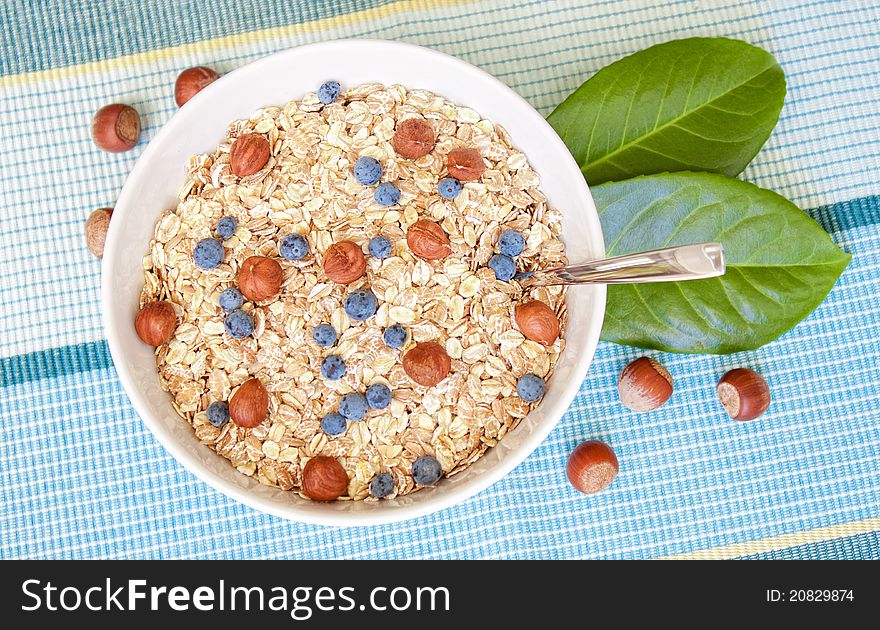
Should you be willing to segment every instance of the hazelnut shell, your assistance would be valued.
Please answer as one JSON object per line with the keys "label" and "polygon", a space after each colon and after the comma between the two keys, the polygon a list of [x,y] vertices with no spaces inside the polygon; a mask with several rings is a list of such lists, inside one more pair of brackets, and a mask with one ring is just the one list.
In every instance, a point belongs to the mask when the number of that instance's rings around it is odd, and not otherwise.
{"label": "hazelnut shell", "polygon": [[331,280],[340,284],[350,284],[364,275],[366,268],[366,261],[361,247],[352,241],[344,240],[330,246],[324,256],[323,267],[325,275]]}
{"label": "hazelnut shell", "polygon": [[112,208],[100,208],[91,213],[86,222],[85,228],[87,247],[97,258],[102,259],[107,233],[113,210]]}
{"label": "hazelnut shell", "polygon": [[415,160],[428,154],[434,147],[436,138],[432,126],[426,119],[412,118],[399,123],[392,141],[392,146],[397,154],[406,159]]}
{"label": "hazelnut shell", "polygon": [[268,141],[264,135],[257,133],[247,133],[235,138],[230,150],[230,166],[233,174],[239,177],[245,177],[259,172],[267,163],[270,157],[271,149]]}
{"label": "hazelnut shell", "polygon": [[93,118],[91,131],[95,144],[105,151],[117,153],[129,150],[137,144],[140,132],[140,120],[138,112],[129,105],[115,103],[104,107],[97,111]]}
{"label": "hazelnut shell", "polygon": [[204,66],[195,66],[187,69],[181,72],[178,76],[175,83],[175,100],[178,106],[182,106],[196,94],[210,84],[219,78],[219,74],[212,69]]}
{"label": "hazelnut shell", "polygon": [[171,303],[164,301],[156,301],[145,305],[135,317],[135,330],[141,340],[150,346],[157,347],[167,343],[173,335],[177,325],[177,316]]}
{"label": "hazelnut shell", "polygon": [[450,241],[447,234],[439,224],[428,219],[420,219],[408,228],[406,238],[408,246],[414,255],[426,260],[440,260],[450,255],[452,251]]}
{"label": "hazelnut shell", "polygon": [[570,455],[566,467],[566,474],[571,484],[579,491],[586,494],[593,494],[602,490],[611,484],[619,471],[618,461],[612,449],[601,441],[591,440],[579,444]]}
{"label": "hazelnut shell", "polygon": [[423,342],[417,344],[404,355],[403,362],[404,371],[414,382],[427,387],[434,387],[448,375],[451,369],[451,360],[444,347],[436,342]]}
{"label": "hazelnut shell", "polygon": [[302,487],[304,494],[314,501],[333,501],[346,492],[349,484],[349,477],[341,464],[333,457],[319,455],[312,458],[306,463],[303,469],[303,478]]}
{"label": "hazelnut shell", "polygon": [[621,403],[630,409],[637,412],[646,412],[654,410],[663,405],[672,395],[674,386],[673,378],[666,368],[656,360],[646,357],[641,357],[628,364],[621,373],[618,382],[618,390]]}
{"label": "hazelnut shell", "polygon": [[267,416],[268,412],[269,394],[259,379],[253,377],[243,383],[233,395],[229,402],[229,415],[238,426],[245,428],[252,428],[258,426]]}
{"label": "hazelnut shell", "polygon": [[239,289],[247,299],[256,302],[270,298],[277,294],[283,281],[283,271],[280,265],[276,260],[261,256],[251,256],[243,262],[237,277]]}
{"label": "hazelnut shell", "polygon": [[717,394],[725,410],[732,419],[742,421],[754,420],[762,415],[770,405],[771,395],[769,387],[765,380],[755,371],[745,368],[737,368],[726,373],[720,380],[716,387]]}
{"label": "hazelnut shell", "polygon": [[555,312],[546,304],[539,300],[533,300],[516,306],[514,312],[514,318],[520,330],[526,338],[546,346],[552,345],[558,338],[560,334],[560,324]]}
{"label": "hazelnut shell", "polygon": [[479,179],[486,168],[481,155],[478,150],[471,148],[461,148],[450,151],[447,157],[447,169],[450,176],[462,181],[474,181]]}

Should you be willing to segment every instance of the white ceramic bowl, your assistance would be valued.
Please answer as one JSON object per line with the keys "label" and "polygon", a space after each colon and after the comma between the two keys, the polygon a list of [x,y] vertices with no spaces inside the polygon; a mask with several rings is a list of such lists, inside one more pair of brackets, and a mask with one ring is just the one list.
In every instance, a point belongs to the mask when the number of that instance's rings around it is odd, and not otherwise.
{"label": "white ceramic bowl", "polygon": [[268,487],[236,471],[228,461],[197,441],[190,426],[175,414],[168,394],[161,390],[152,350],[137,338],[133,324],[143,280],[142,260],[161,212],[176,205],[178,191],[184,180],[187,160],[193,154],[212,151],[223,138],[228,122],[249,116],[258,108],[298,99],[330,78],[350,87],[367,82],[400,83],[410,88],[426,88],[503,125],[542,178],[542,190],[563,216],[563,236],[570,260],[577,262],[604,256],[602,231],[589,190],[572,156],[546,121],[518,95],[490,75],[458,59],[424,48],[386,41],[344,40],[304,46],[278,53],[233,71],[203,90],[174,115],[145,150],[127,180],[117,202],[104,249],[102,289],[105,327],[111,354],[122,383],[140,417],[169,452],[190,471],[217,490],[256,509],[300,522],[348,526],[386,523],[420,516],[454,505],[495,483],[526,458],[550,432],[569,406],[586,374],[599,337],[605,306],[605,287],[576,287],[568,292],[568,321],[565,350],[559,360],[541,405],[467,470],[434,486],[394,500],[375,502],[338,502],[329,504],[306,501],[295,494]]}

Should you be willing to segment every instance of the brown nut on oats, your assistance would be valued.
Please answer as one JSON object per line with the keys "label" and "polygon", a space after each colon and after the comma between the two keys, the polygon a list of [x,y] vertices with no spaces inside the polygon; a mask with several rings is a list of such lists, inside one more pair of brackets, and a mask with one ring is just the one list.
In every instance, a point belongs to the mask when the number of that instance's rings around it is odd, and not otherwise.
{"label": "brown nut on oats", "polygon": [[177,325],[177,316],[171,303],[164,301],[156,301],[145,305],[135,317],[135,330],[141,340],[150,346],[157,347],[167,343],[173,335]]}
{"label": "brown nut on oats", "polygon": [[132,106],[117,103],[105,106],[98,110],[94,116],[91,129],[93,140],[98,147],[109,152],[124,152],[134,147],[137,143],[140,132],[140,120],[138,112]]}
{"label": "brown nut on oats", "polygon": [[514,310],[514,318],[520,330],[526,338],[546,346],[552,345],[558,338],[560,334],[560,322],[554,311],[546,304],[539,300],[533,300],[516,306]]}
{"label": "brown nut on oats", "polygon": [[478,150],[471,148],[462,148],[450,151],[447,157],[447,169],[450,176],[462,181],[474,181],[479,179],[486,168],[481,155]]}
{"label": "brown nut on oats", "polygon": [[621,373],[618,383],[618,390],[621,403],[630,409],[637,412],[646,412],[655,410],[664,404],[670,397],[673,391],[673,378],[666,368],[656,360],[646,357],[641,357],[627,365]]}
{"label": "brown nut on oats", "polygon": [[269,396],[267,391],[259,379],[253,378],[244,382],[233,395],[229,402],[229,413],[232,420],[239,426],[243,428],[253,428],[259,425],[268,415]]}
{"label": "brown nut on oats", "polygon": [[273,259],[261,256],[251,256],[244,261],[238,273],[238,283],[240,292],[250,300],[257,302],[272,297],[278,293],[283,279],[283,272],[279,263]]}
{"label": "brown nut on oats", "polygon": [[323,268],[326,276],[331,280],[340,284],[348,284],[362,277],[366,269],[366,261],[361,247],[352,241],[344,240],[330,246],[324,256]]}
{"label": "brown nut on oats", "polygon": [[409,248],[416,256],[428,260],[440,260],[450,255],[452,250],[448,235],[438,223],[427,219],[420,219],[408,228],[406,237]]}
{"label": "brown nut on oats", "polygon": [[302,487],[304,494],[314,501],[333,501],[347,491],[349,478],[342,465],[333,457],[319,455],[312,458],[305,464],[302,472],[303,478]]}
{"label": "brown nut on oats", "polygon": [[725,410],[732,419],[743,421],[754,420],[763,414],[769,407],[771,400],[771,396],[769,387],[765,380],[755,371],[745,368],[737,368],[726,373],[717,384],[716,392]]}
{"label": "brown nut on oats", "polygon": [[422,386],[432,387],[444,379],[449,373],[451,369],[451,360],[444,347],[436,342],[423,342],[418,344],[404,355],[403,362],[404,371],[414,381]]}
{"label": "brown nut on oats", "polygon": [[270,157],[271,149],[268,141],[264,135],[256,133],[247,133],[236,138],[230,149],[230,166],[233,173],[239,177],[245,177],[258,172],[266,165]]}
{"label": "brown nut on oats", "polygon": [[402,157],[413,160],[420,158],[428,154],[433,148],[435,144],[435,135],[431,124],[425,119],[411,118],[399,123],[392,141],[392,145],[396,153]]}
{"label": "brown nut on oats", "polygon": [[175,101],[178,106],[182,106],[200,91],[219,78],[218,73],[212,69],[204,66],[195,66],[187,69],[181,72],[178,76],[175,83]]}
{"label": "brown nut on oats", "polygon": [[113,210],[112,208],[99,208],[91,213],[87,220],[85,227],[86,239],[88,249],[100,260],[103,256],[104,246],[109,225]]}

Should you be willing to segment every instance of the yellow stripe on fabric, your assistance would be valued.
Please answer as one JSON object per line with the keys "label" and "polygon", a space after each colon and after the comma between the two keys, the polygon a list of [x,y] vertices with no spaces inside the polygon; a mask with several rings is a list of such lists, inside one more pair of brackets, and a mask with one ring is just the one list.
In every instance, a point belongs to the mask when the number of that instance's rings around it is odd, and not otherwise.
{"label": "yellow stripe on fabric", "polygon": [[400,0],[394,3],[337,16],[318,19],[313,21],[275,27],[220,37],[98,61],[0,77],[0,87],[18,86],[74,77],[80,77],[105,71],[165,60],[190,53],[210,51],[277,38],[318,32],[357,24],[402,13],[437,9],[474,3],[478,0]]}
{"label": "yellow stripe on fabric", "polygon": [[743,556],[780,550],[795,546],[813,543],[880,530],[880,519],[874,518],[811,530],[772,537],[760,540],[695,551],[661,559],[688,560],[709,560],[730,559]]}

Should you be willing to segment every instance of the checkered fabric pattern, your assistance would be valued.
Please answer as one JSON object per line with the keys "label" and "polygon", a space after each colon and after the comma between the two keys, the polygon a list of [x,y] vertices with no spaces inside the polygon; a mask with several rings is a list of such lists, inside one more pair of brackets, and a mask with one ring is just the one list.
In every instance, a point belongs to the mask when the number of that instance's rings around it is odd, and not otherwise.
{"label": "checkered fabric pattern", "polygon": [[[880,389],[875,385],[880,364],[880,185],[880,34],[880,7],[873,1],[635,0],[338,1],[276,0],[31,2],[14,0],[0,4],[0,288],[0,557],[293,558],[568,558],[735,557],[880,558]],[[544,114],[596,70],[621,56],[665,40],[690,36],[724,36],[744,39],[771,51],[786,70],[788,93],[778,128],[743,177],[787,196],[816,218],[854,259],[826,301],[791,333],[757,351],[721,357],[658,355],[676,377],[676,396],[660,410],[647,416],[630,413],[617,402],[615,384],[620,368],[642,351],[603,343],[572,407],[547,440],[504,480],[462,504],[425,518],[391,526],[333,529],[296,524],[255,512],[200,483],[163,450],[137,416],[119,383],[102,336],[99,294],[100,263],[85,250],[82,225],[93,208],[111,205],[140,152],[175,110],[171,86],[180,69],[201,63],[225,72],[275,51],[314,41],[351,37],[395,39],[429,46],[468,60],[509,84]],[[774,396],[773,408],[757,423],[728,421],[714,397],[714,382],[727,368],[752,366],[768,379]],[[564,461],[575,444],[590,437],[607,441],[617,451],[622,471],[612,487],[595,497],[580,496],[564,480]],[[138,148],[121,156],[103,153],[90,142],[89,121],[96,108],[113,101],[129,102],[141,112],[144,129]]]}

